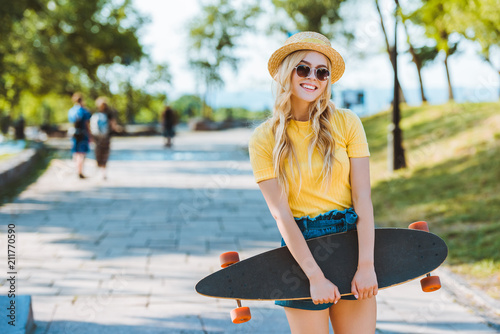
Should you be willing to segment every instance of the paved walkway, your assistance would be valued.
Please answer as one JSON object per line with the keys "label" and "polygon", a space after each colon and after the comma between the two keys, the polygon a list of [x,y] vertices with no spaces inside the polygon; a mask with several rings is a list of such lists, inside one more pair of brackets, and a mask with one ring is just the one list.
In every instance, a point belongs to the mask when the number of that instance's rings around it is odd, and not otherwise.
{"label": "paved walkway", "polygon": [[[253,320],[247,324],[233,325],[229,319],[229,311],[236,306],[233,301],[212,299],[197,295],[193,287],[199,279],[218,269],[218,254],[224,251],[236,250],[245,258],[279,246],[279,233],[253,178],[247,156],[244,150],[250,131],[241,129],[210,133],[182,133],[177,137],[173,151],[161,148],[161,138],[118,138],[114,140],[108,181],[100,180],[91,160],[87,162],[86,171],[90,178],[83,180],[76,179],[70,160],[54,160],[47,171],[14,202],[0,207],[1,225],[12,223],[17,227],[18,293],[32,295],[37,334],[46,333],[267,333],[279,334],[290,332],[283,311],[269,302],[244,302],[252,308]],[[432,294],[421,293],[418,281],[382,291],[379,295],[378,333],[388,334],[401,333],[497,333],[471,311],[455,303],[453,297],[444,289]],[[6,236],[2,233],[0,243],[1,250],[6,248]],[[3,250],[1,262],[6,262]],[[0,291],[4,295],[5,285]]]}

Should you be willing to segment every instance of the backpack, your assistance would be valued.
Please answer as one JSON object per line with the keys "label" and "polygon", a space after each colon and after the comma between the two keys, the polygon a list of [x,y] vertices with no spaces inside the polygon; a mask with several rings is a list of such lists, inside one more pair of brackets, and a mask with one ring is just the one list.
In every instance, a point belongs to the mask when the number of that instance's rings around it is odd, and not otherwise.
{"label": "backpack", "polygon": [[109,134],[109,123],[108,118],[106,114],[101,112],[97,112],[92,115],[90,121],[90,129],[93,135],[96,136],[105,136]]}

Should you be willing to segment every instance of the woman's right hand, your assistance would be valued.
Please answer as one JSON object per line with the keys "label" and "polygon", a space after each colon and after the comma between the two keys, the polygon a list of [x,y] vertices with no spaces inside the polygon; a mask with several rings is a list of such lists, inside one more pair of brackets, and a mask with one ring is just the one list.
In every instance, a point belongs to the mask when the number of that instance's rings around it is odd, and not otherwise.
{"label": "woman's right hand", "polygon": [[337,286],[333,284],[330,280],[326,279],[323,274],[309,278],[310,284],[310,290],[311,298],[314,304],[337,303],[341,296]]}

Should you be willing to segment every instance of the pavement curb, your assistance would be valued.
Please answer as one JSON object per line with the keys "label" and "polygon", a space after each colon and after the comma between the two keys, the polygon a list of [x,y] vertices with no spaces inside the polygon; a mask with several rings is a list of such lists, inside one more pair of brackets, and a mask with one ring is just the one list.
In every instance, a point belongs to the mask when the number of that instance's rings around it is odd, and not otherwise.
{"label": "pavement curb", "polygon": [[489,326],[500,332],[500,302],[487,295],[487,294],[480,290],[471,286],[464,278],[452,272],[447,268],[441,267],[436,271],[439,275],[441,279],[443,287],[455,298],[456,302],[470,309],[479,316],[485,319]]}
{"label": "pavement curb", "polygon": [[31,168],[36,161],[39,154],[39,150],[34,148],[29,148],[24,150],[14,157],[4,162],[0,163],[0,187],[3,187],[10,183],[19,179]]}

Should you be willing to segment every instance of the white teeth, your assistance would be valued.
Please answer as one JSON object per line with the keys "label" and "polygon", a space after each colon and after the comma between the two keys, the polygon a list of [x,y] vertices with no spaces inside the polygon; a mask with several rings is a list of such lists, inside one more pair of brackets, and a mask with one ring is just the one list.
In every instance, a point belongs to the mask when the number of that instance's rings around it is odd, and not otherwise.
{"label": "white teeth", "polygon": [[316,87],[310,85],[304,84],[302,86],[307,89],[311,89],[312,90],[316,89]]}

